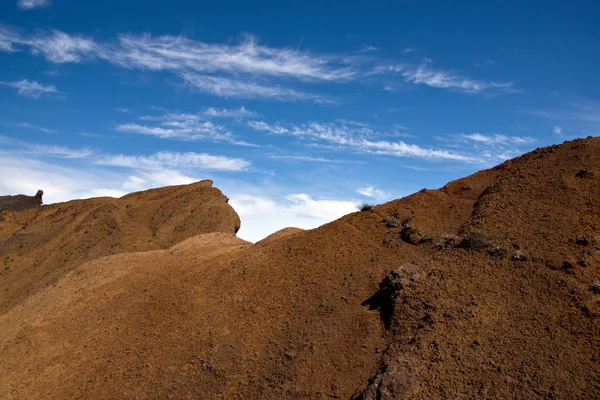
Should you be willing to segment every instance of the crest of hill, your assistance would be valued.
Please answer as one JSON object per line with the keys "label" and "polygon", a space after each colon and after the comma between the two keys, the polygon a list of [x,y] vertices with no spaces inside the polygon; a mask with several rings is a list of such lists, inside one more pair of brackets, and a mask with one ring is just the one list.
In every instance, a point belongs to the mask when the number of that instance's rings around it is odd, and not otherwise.
{"label": "crest of hill", "polygon": [[427,190],[375,207],[373,211],[357,212],[313,230],[280,235],[253,246],[225,232],[193,237],[168,249],[117,255],[93,260],[78,267],[51,286],[31,295],[0,317],[0,398],[260,398],[265,399],[346,398],[365,399],[528,398],[600,398],[600,360],[597,339],[600,335],[600,249],[600,138],[587,138],[537,150],[499,166],[450,183],[440,190]]}
{"label": "crest of hill", "polygon": [[121,253],[164,249],[195,235],[213,232],[224,232],[234,234],[240,227],[239,217],[220,190],[212,187],[212,181],[207,180],[189,185],[164,187],[130,194],[118,199],[106,197],[52,204],[16,213],[6,211],[0,214],[0,294],[0,313],[7,310],[29,295],[60,279],[63,275],[85,262],[103,256]]}

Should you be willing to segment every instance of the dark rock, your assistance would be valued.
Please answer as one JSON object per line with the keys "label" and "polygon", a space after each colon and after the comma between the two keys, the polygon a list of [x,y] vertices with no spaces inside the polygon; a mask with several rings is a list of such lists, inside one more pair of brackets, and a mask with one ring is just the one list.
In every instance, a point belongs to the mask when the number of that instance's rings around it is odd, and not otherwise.
{"label": "dark rock", "polygon": [[34,196],[21,195],[5,196],[0,196],[0,212],[4,211],[17,212],[23,211],[32,208],[40,207],[43,203],[42,198],[43,194],[43,190],[39,190]]}

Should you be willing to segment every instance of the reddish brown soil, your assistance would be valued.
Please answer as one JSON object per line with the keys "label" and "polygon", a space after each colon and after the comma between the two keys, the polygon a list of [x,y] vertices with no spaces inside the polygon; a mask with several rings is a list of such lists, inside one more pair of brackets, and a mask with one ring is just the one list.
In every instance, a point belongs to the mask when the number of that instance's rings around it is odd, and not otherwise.
{"label": "reddish brown soil", "polygon": [[[189,398],[365,398],[370,399],[523,398],[600,398],[600,294],[591,289],[600,277],[600,138],[590,138],[542,149],[449,184],[439,190],[425,191],[376,207],[373,212],[358,212],[311,231],[287,230],[253,245],[234,237],[231,219],[220,228],[195,218],[197,231],[161,239],[162,250],[142,248],[135,241],[115,241],[118,251],[82,257],[81,236],[60,236],[64,227],[50,230],[53,212],[32,210],[12,216],[1,223],[2,240],[16,233],[26,221],[41,224],[37,234],[52,236],[55,244],[40,254],[35,246],[13,251],[11,269],[34,268],[30,260],[59,246],[71,246],[67,260],[78,259],[68,268],[53,260],[59,273],[50,287],[37,282],[46,276],[22,273],[34,291],[15,300],[1,297],[6,311],[0,315],[0,398],[14,399]],[[484,238],[456,248],[444,235]],[[128,199],[133,207],[152,215],[141,194]],[[95,240],[110,249],[110,237],[100,234]],[[182,207],[165,199],[163,205],[173,211]],[[174,199],[188,187],[169,192]],[[386,216],[396,218],[397,224],[385,223]],[[155,233],[164,228],[159,219]],[[525,257],[512,258],[518,250]]]}

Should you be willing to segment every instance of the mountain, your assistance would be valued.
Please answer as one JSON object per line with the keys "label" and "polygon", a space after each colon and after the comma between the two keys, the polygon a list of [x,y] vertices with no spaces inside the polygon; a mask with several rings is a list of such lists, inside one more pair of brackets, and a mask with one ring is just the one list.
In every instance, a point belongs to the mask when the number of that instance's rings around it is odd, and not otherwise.
{"label": "mountain", "polygon": [[208,182],[136,193],[120,199],[92,199],[42,207],[18,213],[2,213],[0,244],[3,262],[0,325],[0,397],[9,399],[202,398],[324,399],[329,398],[383,399],[504,398],[600,398],[600,283],[600,138],[587,138],[541,149],[433,190],[426,190],[348,216],[310,231],[288,229],[253,245],[234,236],[240,221],[224,196]]}

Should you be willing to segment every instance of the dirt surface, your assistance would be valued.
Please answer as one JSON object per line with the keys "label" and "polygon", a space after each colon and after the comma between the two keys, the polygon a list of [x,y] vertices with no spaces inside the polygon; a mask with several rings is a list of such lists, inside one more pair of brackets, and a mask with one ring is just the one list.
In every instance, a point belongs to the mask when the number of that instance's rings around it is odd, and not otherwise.
{"label": "dirt surface", "polygon": [[[589,138],[542,149],[449,184],[439,190],[428,190],[346,217],[311,231],[286,230],[253,245],[235,237],[231,223],[221,228],[161,238],[162,249],[127,247],[127,254],[83,257],[49,286],[45,285],[15,302],[0,317],[0,398],[15,399],[114,398],[341,399],[463,399],[600,398],[600,290],[594,283],[600,281],[600,138]],[[16,214],[1,224],[3,232],[40,220],[38,233],[56,237],[55,246],[78,246],[82,236],[60,236],[64,225],[51,232],[51,215],[43,208]],[[31,249],[14,254],[11,269],[29,265]],[[153,215],[139,196],[120,199]],[[165,197],[172,213],[181,207]],[[29,279],[33,287],[43,275]],[[163,224],[157,223],[154,232],[162,232]]]}
{"label": "dirt surface", "polygon": [[6,211],[0,213],[0,313],[4,312],[30,295],[56,282],[63,276],[86,261],[113,254],[163,249],[192,236],[212,232],[236,232],[240,225],[239,217],[227,203],[228,199],[207,180],[192,185],[174,186],[130,194],[119,199],[109,198],[99,198],[47,205],[17,213]]}

